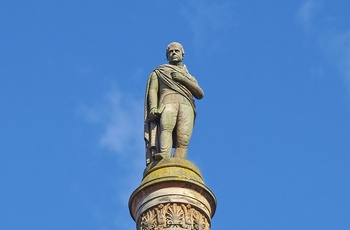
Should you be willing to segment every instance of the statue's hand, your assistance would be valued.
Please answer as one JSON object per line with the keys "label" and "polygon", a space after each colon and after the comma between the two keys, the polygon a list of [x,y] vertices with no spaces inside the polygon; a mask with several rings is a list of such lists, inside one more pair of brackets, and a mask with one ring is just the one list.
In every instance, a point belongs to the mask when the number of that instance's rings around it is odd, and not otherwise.
{"label": "statue's hand", "polygon": [[183,75],[176,72],[171,72],[172,79],[178,82],[183,82],[185,77]]}
{"label": "statue's hand", "polygon": [[163,111],[164,109],[164,105],[162,105],[159,109],[155,108],[151,109],[150,113],[149,111],[148,120],[150,121],[154,121],[159,119],[160,115]]}
{"label": "statue's hand", "polygon": [[154,108],[150,110],[149,117],[149,121],[154,121],[158,119],[160,115],[160,114],[157,108]]}

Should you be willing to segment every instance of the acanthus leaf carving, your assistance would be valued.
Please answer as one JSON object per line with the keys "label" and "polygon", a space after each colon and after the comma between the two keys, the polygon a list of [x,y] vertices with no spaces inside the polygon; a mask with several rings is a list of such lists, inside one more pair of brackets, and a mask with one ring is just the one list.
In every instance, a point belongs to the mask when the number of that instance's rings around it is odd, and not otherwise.
{"label": "acanthus leaf carving", "polygon": [[193,230],[210,230],[210,225],[207,218],[200,212],[188,204],[170,203],[165,204],[161,204],[150,209],[141,214],[138,221],[137,228],[139,230],[161,230],[169,228],[175,228]]}

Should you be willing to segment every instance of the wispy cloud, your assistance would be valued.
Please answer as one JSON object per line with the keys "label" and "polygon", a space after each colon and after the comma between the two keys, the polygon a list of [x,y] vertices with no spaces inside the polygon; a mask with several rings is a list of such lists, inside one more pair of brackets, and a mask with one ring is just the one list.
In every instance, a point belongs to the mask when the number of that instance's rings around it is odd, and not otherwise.
{"label": "wispy cloud", "polygon": [[142,135],[141,129],[142,127],[142,122],[137,122],[142,120],[142,103],[139,102],[119,93],[115,91],[108,95],[108,110],[110,113],[109,118],[107,121],[104,133],[100,140],[100,144],[104,147],[109,149],[115,152],[120,155],[128,154],[129,151],[136,151],[139,143],[138,139],[141,139]]}
{"label": "wispy cloud", "polygon": [[[331,14],[327,12],[326,4],[331,4],[331,1],[326,1],[306,0],[299,9],[296,15],[297,20],[303,28],[308,36],[308,39],[312,40],[313,44],[317,44],[319,49],[323,54],[323,60],[338,71],[339,75],[345,78],[346,83],[348,84],[350,90],[350,27],[346,29],[343,28],[339,29],[338,28],[342,21],[340,16]],[[320,15],[324,15],[321,18]]]}
{"label": "wispy cloud", "polygon": [[301,25],[306,31],[310,29],[312,27],[314,18],[318,9],[320,8],[320,4],[319,0],[317,3],[315,0],[307,0],[309,1],[305,1],[299,9],[296,17],[298,21]]}
{"label": "wispy cloud", "polygon": [[[188,2],[189,6],[190,7],[184,8],[181,10],[183,14],[187,19],[190,26],[193,32],[194,44],[198,46],[206,46],[209,44],[214,44],[215,41],[219,41],[221,36],[223,36],[228,33],[234,24],[233,17],[232,6],[231,8],[232,1],[200,1],[194,0]],[[219,44],[220,42],[215,43]],[[216,36],[219,34],[220,36]]]}
{"label": "wispy cloud", "polygon": [[[125,212],[116,214],[116,209],[128,210],[127,202],[132,192],[139,184],[145,164],[143,134],[143,98],[136,98],[129,94],[121,91],[114,87],[110,92],[98,99],[98,103],[94,105],[85,105],[80,108],[80,113],[82,113],[86,121],[91,125],[98,126],[96,130],[101,130],[100,135],[96,140],[96,146],[102,148],[101,152],[112,153],[116,156],[115,175],[107,175],[108,178],[114,178],[107,182],[114,192],[110,200],[111,204],[115,204],[119,207],[114,210],[105,210],[104,205],[89,202],[91,213],[101,225],[101,229],[111,229],[121,227],[125,229],[133,229],[134,225],[128,212]],[[130,221],[125,221],[125,218],[130,218]],[[111,223],[112,215],[114,223]]]}
{"label": "wispy cloud", "polygon": [[[96,141],[96,145],[105,150],[101,152],[109,152],[115,154],[118,159],[118,162],[128,162],[128,164],[122,163],[118,166],[125,167],[123,178],[135,178],[135,169],[143,168],[145,163],[145,157],[143,157],[144,148],[143,133],[143,98],[136,98],[129,94],[121,91],[114,87],[110,92],[103,96],[96,105],[88,105],[81,106],[80,110],[87,122],[96,126],[99,131],[100,135]],[[131,185],[130,180],[126,179],[123,183]],[[122,193],[121,189],[119,192]]]}
{"label": "wispy cloud", "polygon": [[321,39],[320,43],[322,50],[326,56],[326,60],[337,68],[341,75],[345,77],[346,82],[350,89],[350,29],[344,32],[332,33],[327,36]]}
{"label": "wispy cloud", "polygon": [[98,124],[103,131],[98,142],[101,147],[107,149],[121,157],[124,157],[135,151],[139,151],[142,144],[143,112],[143,101],[140,99],[136,99],[131,96],[116,89],[113,89],[112,91],[105,95],[98,105],[82,106],[83,113],[87,121],[91,123]]}

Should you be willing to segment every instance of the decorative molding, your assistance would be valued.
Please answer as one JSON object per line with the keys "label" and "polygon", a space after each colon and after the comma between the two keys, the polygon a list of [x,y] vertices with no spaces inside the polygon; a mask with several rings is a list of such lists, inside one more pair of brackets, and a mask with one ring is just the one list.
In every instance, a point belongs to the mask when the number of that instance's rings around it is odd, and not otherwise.
{"label": "decorative molding", "polygon": [[138,218],[137,225],[137,230],[165,230],[169,229],[188,230],[210,230],[210,225],[205,215],[204,215],[198,211],[189,204],[177,203],[168,203],[164,204],[161,204],[146,211]]}

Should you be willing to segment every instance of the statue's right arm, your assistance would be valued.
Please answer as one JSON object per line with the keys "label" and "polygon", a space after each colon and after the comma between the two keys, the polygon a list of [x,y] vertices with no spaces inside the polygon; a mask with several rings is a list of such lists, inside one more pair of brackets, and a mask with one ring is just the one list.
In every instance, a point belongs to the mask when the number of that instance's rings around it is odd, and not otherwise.
{"label": "statue's right arm", "polygon": [[148,100],[150,112],[151,116],[156,114],[152,114],[155,113],[157,111],[158,105],[158,78],[154,71],[153,73],[152,71],[150,78],[149,91]]}

